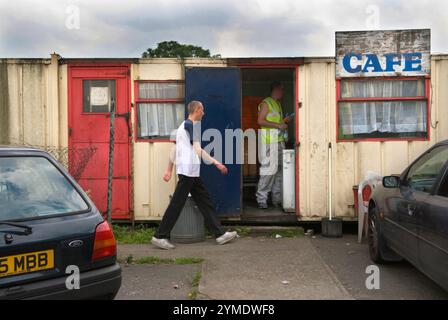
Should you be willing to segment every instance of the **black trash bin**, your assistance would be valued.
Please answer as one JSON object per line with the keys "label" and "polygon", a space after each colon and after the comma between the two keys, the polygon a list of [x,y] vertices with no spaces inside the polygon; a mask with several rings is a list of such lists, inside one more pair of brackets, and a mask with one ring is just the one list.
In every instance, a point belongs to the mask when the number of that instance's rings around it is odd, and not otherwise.
{"label": "black trash bin", "polygon": [[204,219],[203,217],[191,196],[189,196],[181,213],[174,227],[171,232],[170,237],[171,241],[177,243],[193,243],[200,242],[205,240],[205,236]]}
{"label": "black trash bin", "polygon": [[322,236],[332,238],[339,238],[343,236],[343,220],[338,218],[333,218],[331,219],[327,218],[323,218],[321,224],[322,230]]}

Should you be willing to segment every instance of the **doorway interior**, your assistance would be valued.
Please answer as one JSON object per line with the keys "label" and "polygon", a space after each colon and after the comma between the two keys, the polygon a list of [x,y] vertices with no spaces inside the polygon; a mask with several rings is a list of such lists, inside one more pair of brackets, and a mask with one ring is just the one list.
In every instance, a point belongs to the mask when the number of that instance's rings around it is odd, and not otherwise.
{"label": "doorway interior", "polygon": [[[297,99],[296,94],[296,69],[292,67],[290,68],[260,67],[241,68],[242,86],[242,130],[253,129],[257,130],[260,128],[257,122],[258,114],[258,106],[262,100],[270,95],[270,86],[273,81],[278,81],[282,83],[284,87],[284,96],[281,102],[284,116],[294,112]],[[248,144],[245,140],[244,147],[244,162],[242,170],[242,220],[251,222],[284,223],[296,222],[297,218],[296,213],[282,208],[273,208],[271,200],[268,199],[269,209],[264,210],[258,209],[255,195],[259,178],[259,160],[257,155],[256,164],[248,163]],[[286,149],[294,150],[296,145],[296,123],[295,118],[289,122],[288,129],[288,141],[285,143]],[[296,185],[284,187],[294,190],[282,190],[295,193]],[[295,176],[293,180],[296,184]],[[296,172],[295,167],[293,172]]]}

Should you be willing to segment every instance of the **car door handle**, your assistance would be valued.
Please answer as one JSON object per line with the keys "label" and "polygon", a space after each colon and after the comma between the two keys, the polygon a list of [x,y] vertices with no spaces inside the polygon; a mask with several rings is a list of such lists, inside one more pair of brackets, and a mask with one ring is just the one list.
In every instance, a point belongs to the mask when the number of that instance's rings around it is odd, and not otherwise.
{"label": "car door handle", "polygon": [[416,206],[412,204],[409,204],[408,207],[408,214],[409,216],[413,216],[415,212],[416,208]]}

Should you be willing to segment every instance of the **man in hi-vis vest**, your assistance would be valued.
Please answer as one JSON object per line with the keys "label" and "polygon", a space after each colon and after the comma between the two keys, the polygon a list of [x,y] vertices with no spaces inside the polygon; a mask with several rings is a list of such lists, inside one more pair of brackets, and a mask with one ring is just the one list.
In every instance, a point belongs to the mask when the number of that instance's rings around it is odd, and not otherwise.
{"label": "man in hi-vis vest", "polygon": [[264,209],[268,209],[267,201],[269,192],[272,192],[272,200],[274,207],[282,207],[282,152],[285,147],[285,142],[284,133],[287,129],[287,125],[283,120],[283,114],[280,102],[283,96],[284,88],[280,82],[275,81],[271,85],[271,95],[262,101],[258,107],[259,111],[258,116],[258,123],[261,127],[260,134],[259,154],[260,166],[260,176],[256,196],[259,208]]}

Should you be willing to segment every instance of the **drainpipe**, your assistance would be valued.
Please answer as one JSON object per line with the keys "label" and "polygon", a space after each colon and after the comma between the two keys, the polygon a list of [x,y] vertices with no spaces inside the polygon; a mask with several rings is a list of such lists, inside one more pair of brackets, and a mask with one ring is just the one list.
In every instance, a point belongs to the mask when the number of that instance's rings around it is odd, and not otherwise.
{"label": "drainpipe", "polygon": [[328,217],[322,219],[322,235],[325,237],[329,237],[334,238],[343,236],[342,219],[338,218],[337,217],[333,218],[332,193],[332,150],[332,146],[331,141],[328,145],[328,200],[327,198],[328,204]]}
{"label": "drainpipe", "polygon": [[329,142],[328,149],[328,196],[328,201],[329,219],[331,222],[332,218],[332,146],[331,142]]}

